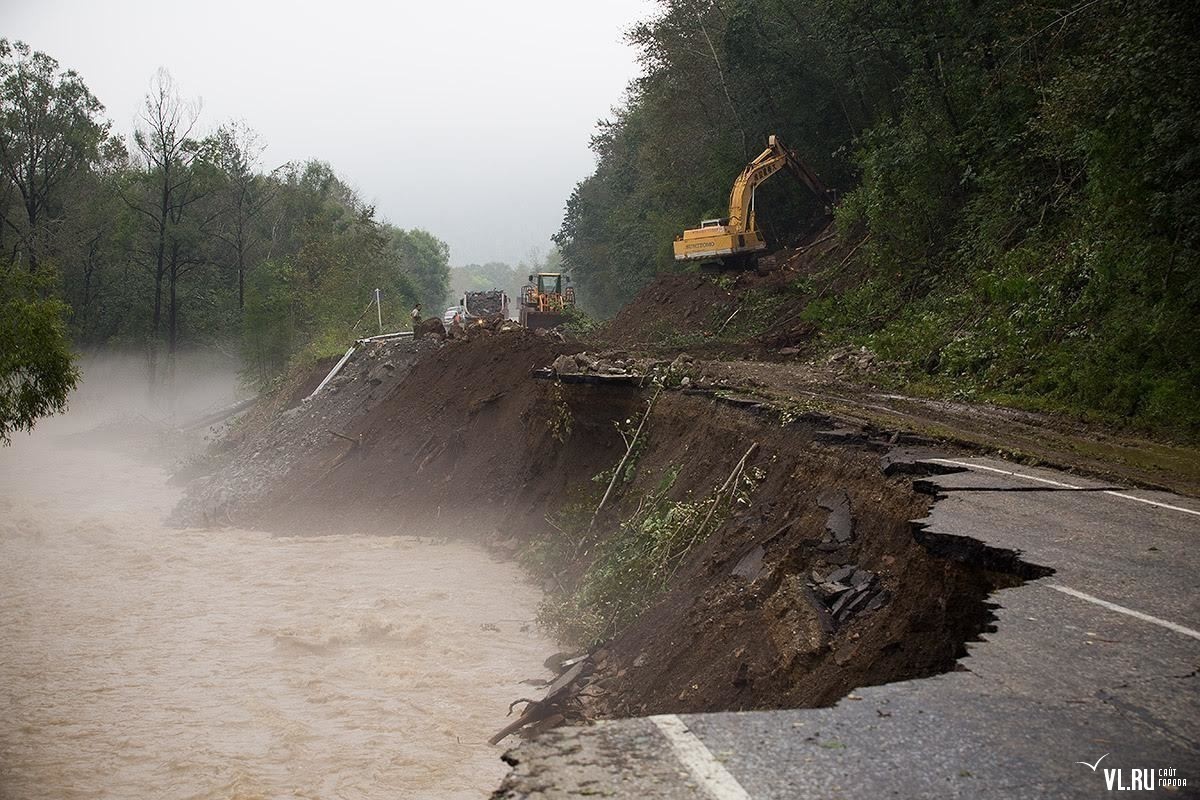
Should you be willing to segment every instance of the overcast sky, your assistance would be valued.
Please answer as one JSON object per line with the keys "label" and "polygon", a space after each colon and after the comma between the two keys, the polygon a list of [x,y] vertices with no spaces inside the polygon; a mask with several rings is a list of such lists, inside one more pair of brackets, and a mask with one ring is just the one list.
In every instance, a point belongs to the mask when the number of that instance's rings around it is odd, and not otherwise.
{"label": "overcast sky", "polygon": [[463,0],[306,2],[206,0],[202,2],[0,0],[0,36],[23,40],[80,73],[119,131],[128,134],[155,69],[167,67],[184,96],[203,99],[202,124],[208,131],[231,119],[244,119],[266,141],[265,168],[312,156],[328,161],[387,221],[402,227],[424,227],[450,243],[452,265],[493,260],[517,262],[535,248],[548,251],[572,187],[595,166],[587,144],[597,119],[607,117],[636,73],[635,53],[622,39],[630,25],[654,12],[651,0]]}

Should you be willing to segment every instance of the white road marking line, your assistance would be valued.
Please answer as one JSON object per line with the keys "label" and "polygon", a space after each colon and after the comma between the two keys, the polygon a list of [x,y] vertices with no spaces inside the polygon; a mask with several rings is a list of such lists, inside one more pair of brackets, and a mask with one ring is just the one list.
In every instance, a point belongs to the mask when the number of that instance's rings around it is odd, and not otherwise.
{"label": "white road marking line", "polygon": [[1144,621],[1152,623],[1195,639],[1200,640],[1200,631],[1195,630],[1172,622],[1101,599],[1094,596],[1065,586],[1054,584],[1045,584],[1050,588],[1060,592],[1098,605],[1113,611],[1125,614]]}
{"label": "white road marking line", "polygon": [[716,800],[749,800],[750,796],[741,785],[716,758],[701,740],[693,734],[676,714],[656,715],[649,718],[665,736],[677,757],[708,796]]}
{"label": "white road marking line", "polygon": [[1125,499],[1132,500],[1166,509],[1194,515],[1200,517],[1200,511],[1176,506],[1115,491],[1109,491],[1107,490],[1103,493],[1113,496]]}
{"label": "white road marking line", "polygon": [[969,469],[976,469],[1030,480],[1038,482],[1070,489],[1080,489],[1084,487],[1008,470],[967,462],[942,458],[934,458],[930,461],[958,466]]}
{"label": "white road marking line", "polygon": [[[1080,490],[1087,487],[1070,484],[1015,471],[1002,469],[974,463],[941,458],[934,458],[929,461],[963,467],[969,469],[986,471],[1070,489]],[[1101,493],[1120,498],[1138,502],[1169,510],[1200,516],[1200,511],[1177,506],[1112,490],[1101,490]]]}

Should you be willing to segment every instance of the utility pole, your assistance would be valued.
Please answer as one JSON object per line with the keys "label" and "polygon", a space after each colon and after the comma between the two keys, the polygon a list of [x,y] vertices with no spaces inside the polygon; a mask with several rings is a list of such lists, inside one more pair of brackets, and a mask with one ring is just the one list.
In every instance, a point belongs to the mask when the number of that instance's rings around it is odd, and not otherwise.
{"label": "utility pole", "polygon": [[381,309],[381,293],[379,288],[375,288],[375,299],[377,307],[377,314],[379,333],[383,333]]}

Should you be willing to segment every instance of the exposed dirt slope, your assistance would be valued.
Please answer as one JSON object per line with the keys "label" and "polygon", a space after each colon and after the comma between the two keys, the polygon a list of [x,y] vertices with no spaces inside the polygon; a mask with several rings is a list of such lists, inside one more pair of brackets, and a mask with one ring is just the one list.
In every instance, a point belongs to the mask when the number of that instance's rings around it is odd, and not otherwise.
{"label": "exposed dirt slope", "polygon": [[[857,686],[931,674],[948,669],[990,620],[985,598],[994,588],[1019,582],[1015,577],[929,556],[914,540],[911,520],[925,516],[931,499],[914,491],[910,479],[883,475],[876,446],[864,441],[841,446],[822,444],[813,437],[831,423],[814,416],[785,425],[711,398],[672,393],[663,395],[650,418],[647,451],[638,465],[639,475],[609,519],[610,526],[669,470],[678,471],[679,497],[702,495],[719,487],[752,444],[757,446],[747,466],[765,474],[748,505],[688,555],[664,597],[601,651],[596,660],[596,697],[587,703],[588,716],[807,706],[830,704]],[[845,584],[859,580],[865,588],[859,599],[827,584],[830,576]]]}
{"label": "exposed dirt slope", "polygon": [[[590,660],[577,685],[591,684],[588,714],[605,716],[645,711],[780,707],[830,703],[856,686],[949,669],[967,641],[987,625],[986,595],[1013,578],[933,557],[914,542],[909,520],[922,516],[929,502],[905,479],[881,473],[877,446],[866,434],[837,445],[820,441],[838,422],[814,413],[789,422],[709,396],[668,390],[656,402],[630,482],[617,488],[593,530],[594,543],[551,567],[557,591],[570,592],[608,536],[615,534],[669,472],[675,475],[671,500],[705,497],[724,482],[752,444],[758,445],[743,466],[762,477],[743,507],[674,566],[667,593]],[[292,433],[269,430],[191,498],[221,498],[218,479],[264,481],[263,464],[280,467],[264,491],[215,506],[229,519],[293,532],[307,525],[353,530],[358,526],[474,537],[505,545],[513,552],[566,537],[546,520],[571,499],[593,505],[600,487],[592,478],[617,464],[627,447],[615,424],[639,417],[653,388],[626,384],[567,384],[531,378],[530,371],[579,348],[552,335],[513,331],[454,342],[417,354],[402,377],[371,384],[384,368],[379,356],[356,365],[332,398],[285,413],[281,421]],[[336,417],[347,440],[326,435]],[[276,456],[269,446],[281,438],[290,443]],[[344,395],[346,408],[330,403]]]}
{"label": "exposed dirt slope", "polygon": [[554,335],[515,330],[450,341],[418,361],[400,380],[393,384],[367,414],[347,421],[343,432],[361,445],[344,439],[328,439],[310,455],[305,466],[276,482],[252,520],[267,525],[304,526],[333,513],[343,520],[376,525],[434,525],[443,533],[474,532],[493,533],[512,510],[537,517],[548,493],[561,491],[566,472],[560,470],[543,486],[531,487],[530,476],[539,474],[545,453],[553,452],[552,401],[545,386],[529,379],[532,369],[552,361],[558,354],[578,349]]}
{"label": "exposed dirt slope", "polygon": [[344,428],[372,410],[404,376],[421,355],[439,347],[436,342],[404,339],[363,344],[339,374],[313,400],[305,400],[334,365],[330,359],[289,377],[276,392],[267,396],[226,434],[206,459],[188,466],[189,473],[201,476],[192,480],[170,521],[181,526],[241,523],[260,513],[278,482],[307,472],[319,456]]}
{"label": "exposed dirt slope", "polygon": [[972,448],[1130,484],[1200,495],[1200,447],[1152,439],[1106,425],[1054,414],[1034,413],[996,405],[913,397],[888,387],[897,386],[897,365],[882,363],[869,351],[846,347],[831,351],[815,325],[801,318],[808,301],[843,291],[859,277],[850,270],[855,245],[839,242],[830,228],[816,234],[808,244],[775,255],[772,271],[663,273],[621,311],[591,344],[602,356],[621,357],[641,354],[669,358],[684,350],[699,359],[702,373],[785,404],[794,404],[843,415],[880,427],[913,430]]}
{"label": "exposed dirt slope", "polygon": [[808,297],[793,287],[798,280],[820,276],[821,285],[832,287],[854,279],[838,270],[854,247],[838,243],[831,226],[816,232],[806,243],[762,260],[763,269],[716,271],[694,267],[687,271],[660,274],[611,320],[595,338],[595,345],[612,348],[630,348],[661,353],[684,347],[694,353],[771,357],[780,348],[806,349],[817,329],[799,316]]}

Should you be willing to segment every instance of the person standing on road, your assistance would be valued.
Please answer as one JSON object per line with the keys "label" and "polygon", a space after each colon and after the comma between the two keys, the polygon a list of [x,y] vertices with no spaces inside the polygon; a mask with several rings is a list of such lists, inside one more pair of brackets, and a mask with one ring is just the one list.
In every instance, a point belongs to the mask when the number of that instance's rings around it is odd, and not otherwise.
{"label": "person standing on road", "polygon": [[415,332],[421,320],[421,304],[417,303],[410,313],[413,331]]}

